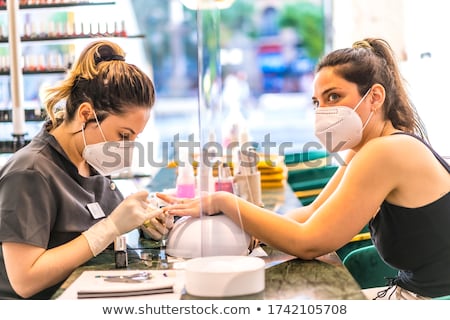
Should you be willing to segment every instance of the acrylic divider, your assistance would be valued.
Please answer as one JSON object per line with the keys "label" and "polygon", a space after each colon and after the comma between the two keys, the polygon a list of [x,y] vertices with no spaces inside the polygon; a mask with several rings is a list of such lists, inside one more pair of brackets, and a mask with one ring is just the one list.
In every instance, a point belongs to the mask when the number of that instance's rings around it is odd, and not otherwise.
{"label": "acrylic divider", "polygon": [[[225,115],[225,111],[222,104],[222,69],[220,57],[220,11],[214,1],[211,0],[208,9],[203,9],[197,10],[198,61],[198,106],[200,151],[198,157],[198,189],[200,193],[205,192],[213,192],[214,184],[209,180],[213,179],[212,170],[218,158],[224,161],[231,160],[231,151],[225,151],[229,148],[223,145],[223,136],[222,128]],[[214,245],[214,238],[217,238],[207,223],[202,223],[200,238],[201,236],[202,257],[208,252],[211,254],[211,249]],[[247,236],[243,230],[237,238],[247,242]],[[218,255],[223,250],[217,250]],[[231,242],[229,246],[235,246]],[[236,204],[236,210],[238,210],[237,203]],[[225,245],[221,242],[220,246]]]}

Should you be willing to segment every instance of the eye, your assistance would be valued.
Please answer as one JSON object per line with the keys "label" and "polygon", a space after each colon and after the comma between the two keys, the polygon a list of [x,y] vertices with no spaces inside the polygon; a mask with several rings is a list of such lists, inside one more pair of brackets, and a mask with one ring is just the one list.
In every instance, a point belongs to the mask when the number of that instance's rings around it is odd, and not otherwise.
{"label": "eye", "polygon": [[328,97],[328,102],[331,102],[332,103],[337,101],[340,97],[338,94],[334,93],[330,93]]}
{"label": "eye", "polygon": [[317,109],[319,106],[319,101],[317,100],[312,100],[312,105],[314,109]]}
{"label": "eye", "polygon": [[130,136],[131,136],[129,132],[121,132],[119,135],[120,139],[123,140],[128,141],[130,140]]}

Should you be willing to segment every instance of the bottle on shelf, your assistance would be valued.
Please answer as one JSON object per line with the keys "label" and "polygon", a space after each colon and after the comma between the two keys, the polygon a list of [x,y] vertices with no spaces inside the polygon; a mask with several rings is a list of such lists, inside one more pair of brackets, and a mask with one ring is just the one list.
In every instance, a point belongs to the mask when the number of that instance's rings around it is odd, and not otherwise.
{"label": "bottle on shelf", "polygon": [[198,180],[197,184],[199,191],[204,192],[214,192],[215,188],[215,181],[213,173],[213,170],[219,161],[217,145],[215,136],[214,132],[210,132],[208,142],[204,147],[202,156],[200,159],[197,176]]}
{"label": "bottle on shelf", "polygon": [[258,206],[263,207],[264,205],[262,201],[261,178],[261,174],[257,167],[257,163],[258,157],[256,151],[254,147],[249,147],[239,151],[239,160],[238,165],[234,173],[234,178],[236,193],[238,196]]}
{"label": "bottle on shelf", "polygon": [[229,165],[226,163],[222,163],[219,167],[218,173],[218,177],[215,183],[215,191],[226,191],[232,193],[234,193],[234,181]]}
{"label": "bottle on shelf", "polygon": [[180,160],[178,166],[178,171],[176,183],[176,196],[180,198],[194,198],[196,191],[196,182],[193,165],[189,161],[187,153],[180,153]]}

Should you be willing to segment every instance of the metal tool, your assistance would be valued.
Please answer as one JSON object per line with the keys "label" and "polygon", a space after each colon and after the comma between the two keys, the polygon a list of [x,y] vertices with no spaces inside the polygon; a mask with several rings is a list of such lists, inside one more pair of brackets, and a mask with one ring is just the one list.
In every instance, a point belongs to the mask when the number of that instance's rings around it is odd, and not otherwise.
{"label": "metal tool", "polygon": [[134,274],[126,275],[100,275],[95,277],[105,278],[104,279],[105,281],[112,282],[117,282],[134,283],[138,283],[151,279],[152,275],[148,272],[139,272]]}

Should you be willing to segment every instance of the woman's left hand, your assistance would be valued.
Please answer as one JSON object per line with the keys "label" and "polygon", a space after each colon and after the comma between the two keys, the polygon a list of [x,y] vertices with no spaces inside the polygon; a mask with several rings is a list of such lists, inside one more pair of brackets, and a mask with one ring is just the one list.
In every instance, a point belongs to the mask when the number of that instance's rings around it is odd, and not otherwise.
{"label": "woman's left hand", "polygon": [[206,213],[204,214],[211,215],[219,212],[214,208],[212,198],[213,200],[214,193],[212,194],[204,193],[198,197],[193,199],[185,198],[179,198],[162,193],[157,193],[156,196],[162,200],[169,204],[169,205],[164,208],[170,215],[177,216],[188,216],[199,217],[201,213]]}

